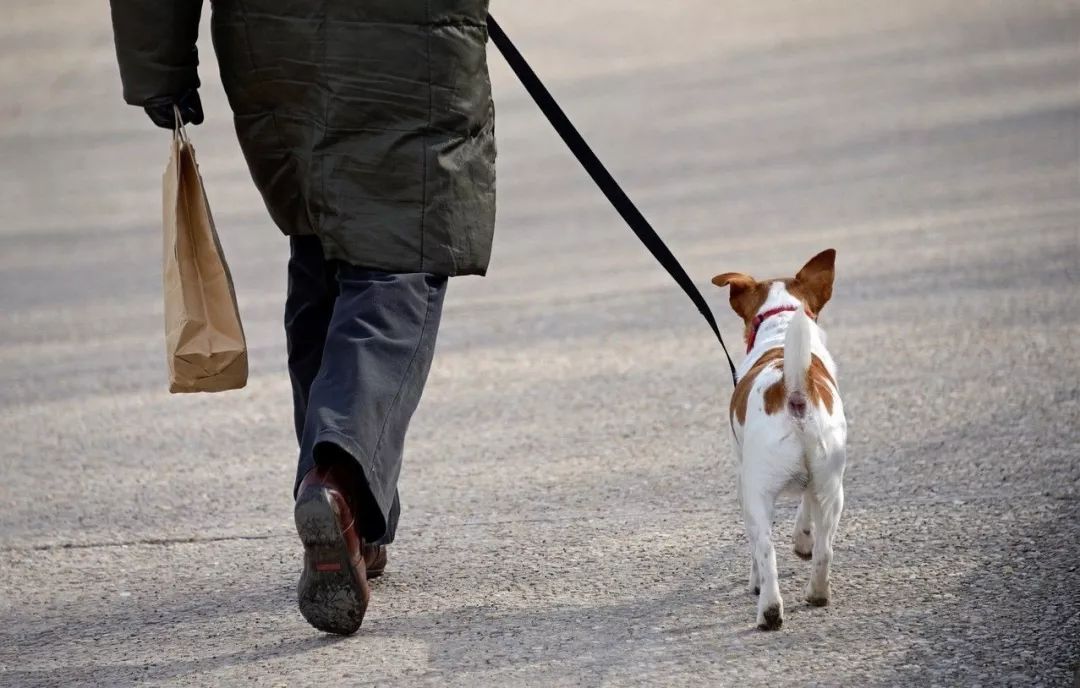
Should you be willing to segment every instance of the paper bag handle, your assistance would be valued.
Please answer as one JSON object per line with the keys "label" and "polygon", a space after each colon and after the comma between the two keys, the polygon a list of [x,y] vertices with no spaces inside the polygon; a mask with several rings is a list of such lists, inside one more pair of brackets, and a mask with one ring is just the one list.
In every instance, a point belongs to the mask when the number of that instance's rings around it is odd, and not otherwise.
{"label": "paper bag handle", "polygon": [[185,143],[190,143],[189,139],[185,129],[180,110],[178,106],[174,104],[174,137]]}

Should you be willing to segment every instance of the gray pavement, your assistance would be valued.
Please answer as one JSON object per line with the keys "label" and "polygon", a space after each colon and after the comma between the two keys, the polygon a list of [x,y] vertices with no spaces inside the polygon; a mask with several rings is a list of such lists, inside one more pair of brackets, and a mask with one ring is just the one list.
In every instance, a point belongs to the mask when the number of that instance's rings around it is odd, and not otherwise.
{"label": "gray pavement", "polygon": [[238,152],[207,40],[203,48],[208,123],[192,132],[237,286],[251,348],[252,377],[245,391],[211,396],[167,395],[161,326],[159,195],[168,137],[121,103],[106,12],[91,0],[7,0],[0,38],[0,433],[0,685],[751,685],[1072,686],[1080,657],[1080,351],[1080,6],[1073,0],[866,1],[495,2],[498,17],[712,300],[730,341],[740,340],[739,323],[707,280],[721,270],[787,275],[822,247],[838,248],[838,284],[824,316],[850,422],[847,503],[836,548],[832,606],[809,609],[799,597],[808,569],[787,547],[794,501],[784,501],[775,531],[787,619],[780,633],[756,632],[726,419],[730,383],[718,349],[692,307],[639,246],[555,138],[496,54],[492,54],[499,123],[500,211],[491,276],[452,281],[429,389],[414,422],[402,484],[406,515],[362,631],[347,640],[322,636],[303,623],[293,599],[301,552],[291,526],[290,489],[295,462],[281,320],[286,244],[269,222]]}

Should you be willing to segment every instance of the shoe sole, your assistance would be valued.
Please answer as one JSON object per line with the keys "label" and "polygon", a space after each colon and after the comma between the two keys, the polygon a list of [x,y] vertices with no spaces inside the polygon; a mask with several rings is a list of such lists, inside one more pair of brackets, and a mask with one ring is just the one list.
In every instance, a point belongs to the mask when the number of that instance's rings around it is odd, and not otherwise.
{"label": "shoe sole", "polygon": [[361,625],[370,596],[365,577],[356,572],[350,560],[348,549],[339,527],[336,510],[331,495],[325,489],[312,489],[299,496],[294,509],[294,515],[297,531],[304,546],[304,568],[297,587],[299,609],[306,620],[314,627],[325,632],[343,635],[353,634]]}

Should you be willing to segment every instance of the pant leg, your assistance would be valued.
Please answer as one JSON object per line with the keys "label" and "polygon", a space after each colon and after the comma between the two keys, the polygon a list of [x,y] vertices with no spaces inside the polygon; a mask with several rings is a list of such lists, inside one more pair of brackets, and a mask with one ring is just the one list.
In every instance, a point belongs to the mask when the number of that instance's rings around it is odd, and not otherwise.
{"label": "pant leg", "polygon": [[288,366],[293,392],[294,421],[298,444],[302,439],[310,388],[322,364],[323,351],[337,295],[336,265],[325,261],[320,239],[313,235],[290,237],[290,257],[288,265],[288,288],[284,318],[288,357]]}
{"label": "pant leg", "polygon": [[447,279],[423,273],[385,273],[360,269],[348,264],[337,263],[338,292],[323,349],[322,364],[309,390],[295,490],[304,474],[318,462],[347,459],[357,462],[366,484],[360,487],[358,516],[366,541],[387,543],[393,540],[399,508],[396,485],[400,474],[406,430],[422,393],[432,361]]}
{"label": "pant leg", "polygon": [[[288,365],[293,394],[294,424],[298,443],[302,443],[310,388],[321,366],[324,346],[338,292],[337,262],[325,260],[320,239],[315,235],[290,236],[290,259],[288,265],[288,288],[284,319],[287,343]],[[397,494],[387,519],[391,533],[395,529],[400,510]],[[314,463],[304,460],[304,455],[310,457],[311,452],[301,455],[299,473],[300,479]]]}

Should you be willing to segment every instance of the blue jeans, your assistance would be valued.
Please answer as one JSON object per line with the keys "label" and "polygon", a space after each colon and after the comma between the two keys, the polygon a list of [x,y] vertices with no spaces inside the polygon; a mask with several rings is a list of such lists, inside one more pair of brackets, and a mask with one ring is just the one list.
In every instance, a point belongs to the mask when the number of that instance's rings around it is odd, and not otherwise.
{"label": "blue jeans", "polygon": [[424,273],[387,273],[363,269],[344,262],[325,260],[319,238],[312,236],[294,236],[291,240],[285,320],[289,370],[293,389],[295,426],[300,450],[294,494],[305,474],[318,463],[343,460],[355,462],[358,478],[354,496],[358,526],[367,543],[387,544],[393,540],[400,511],[397,488],[407,427],[422,395],[434,350],[448,278]]}

